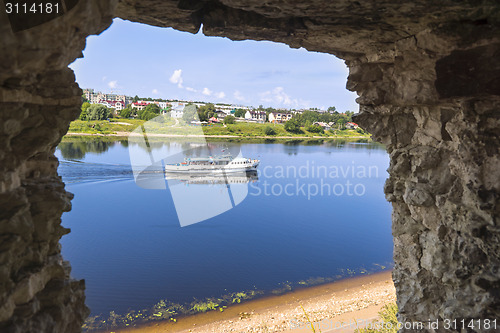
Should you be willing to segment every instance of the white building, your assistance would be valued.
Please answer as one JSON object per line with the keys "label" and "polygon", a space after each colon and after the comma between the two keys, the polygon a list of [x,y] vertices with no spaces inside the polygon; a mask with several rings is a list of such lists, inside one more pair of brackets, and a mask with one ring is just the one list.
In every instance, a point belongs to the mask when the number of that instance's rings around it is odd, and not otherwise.
{"label": "white building", "polygon": [[182,118],[182,117],[184,113],[184,104],[180,104],[175,107],[172,108],[170,112],[172,118]]}
{"label": "white building", "polygon": [[269,114],[269,122],[276,123],[286,122],[292,118],[292,114],[290,113],[283,113],[273,112]]}
{"label": "white building", "polygon": [[83,93],[84,93],[86,99],[92,104],[102,104],[101,101],[112,102],[116,102],[120,101],[122,104],[123,108],[131,102],[131,98],[127,96],[123,95],[113,94],[108,94],[94,91],[94,89],[88,88],[87,89],[83,89]]}
{"label": "white building", "polygon": [[120,100],[115,101],[110,103],[112,105],[111,107],[115,109],[117,111],[122,111],[125,106],[125,102]]}
{"label": "white building", "polygon": [[178,107],[180,105],[184,105],[184,103],[182,102],[176,101],[172,101],[168,103],[170,104],[172,108]]}
{"label": "white building", "polygon": [[241,109],[246,110],[250,110],[250,108],[245,106],[229,105],[219,104],[214,105],[215,109],[223,111],[227,114],[231,114],[233,110]]}
{"label": "white building", "polygon": [[100,100],[95,103],[93,104],[98,104],[108,107],[106,108],[110,108],[112,107],[110,103],[108,101],[102,100]]}
{"label": "white building", "polygon": [[248,120],[252,120],[256,121],[265,122],[266,120],[266,112],[264,111],[252,111],[248,110],[245,114],[245,119]]}
{"label": "white building", "polygon": [[158,104],[159,102],[144,100],[139,100],[138,103],[141,103],[146,105],[151,104]]}
{"label": "white building", "polygon": [[330,130],[331,128],[331,127],[330,123],[320,122],[314,122],[313,125],[316,125],[321,127],[325,130]]}
{"label": "white building", "polygon": [[87,89],[83,89],[83,93],[84,93],[86,99],[90,101],[92,96],[94,93],[94,89],[89,88]]}
{"label": "white building", "polygon": [[95,104],[99,103],[100,100],[104,100],[104,96],[100,93],[92,93],[94,94],[90,94],[88,100],[89,100],[91,104]]}
{"label": "white building", "polygon": [[124,102],[120,100],[116,101],[104,100],[100,100],[96,103],[93,104],[100,104],[105,106],[108,108],[113,108],[117,111],[121,111],[125,106],[125,104]]}
{"label": "white building", "polygon": [[142,110],[148,105],[147,103],[137,102],[133,103],[132,102],[131,106],[133,109]]}
{"label": "white building", "polygon": [[217,116],[218,119],[220,120],[225,118],[228,114],[225,112],[221,110],[219,110],[215,112]]}

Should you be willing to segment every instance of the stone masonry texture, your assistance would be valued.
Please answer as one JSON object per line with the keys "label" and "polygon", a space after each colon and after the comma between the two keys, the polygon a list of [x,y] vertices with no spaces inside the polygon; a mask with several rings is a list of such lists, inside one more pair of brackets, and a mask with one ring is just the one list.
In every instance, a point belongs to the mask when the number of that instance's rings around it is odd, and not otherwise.
{"label": "stone masonry texture", "polygon": [[[196,33],[203,24],[204,35],[224,36],[234,40],[268,40],[335,55],[345,61],[350,70],[346,88],[357,92],[360,111],[355,121],[372,134],[374,139],[385,144],[391,160],[385,193],[392,206],[395,269],[393,275],[397,293],[400,320],[404,322],[452,319],[500,319],[500,23],[500,3],[495,0],[443,0],[439,1],[337,0],[218,0],[82,0],[65,2],[68,10],[65,14],[26,30],[14,31],[3,9],[0,18],[0,332],[78,332],[90,310],[85,306],[84,282],[71,279],[69,265],[61,256],[59,239],[69,231],[60,225],[62,213],[71,209],[71,197],[57,173],[58,162],[54,155],[55,147],[79,113],[81,91],[68,64],[81,57],[87,36],[100,33],[110,25],[114,17]],[[454,330],[440,328],[428,332],[449,332]],[[477,328],[466,332],[493,332]]]}

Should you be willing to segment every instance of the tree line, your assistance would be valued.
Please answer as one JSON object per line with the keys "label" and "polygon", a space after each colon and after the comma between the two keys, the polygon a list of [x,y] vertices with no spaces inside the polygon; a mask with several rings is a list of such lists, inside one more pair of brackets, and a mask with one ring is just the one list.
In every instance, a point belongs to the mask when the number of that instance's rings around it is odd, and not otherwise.
{"label": "tree line", "polygon": [[317,122],[329,123],[333,122],[338,129],[342,130],[346,128],[346,123],[351,122],[354,112],[350,111],[347,111],[343,114],[333,111],[333,113],[321,113],[317,111],[309,110],[303,112],[299,114],[295,114],[292,118],[285,123],[284,127],[286,131],[293,133],[300,133],[302,132],[301,128],[304,127],[307,131],[315,133],[323,133],[324,131],[323,127],[313,124]]}
{"label": "tree line", "polygon": [[100,104],[91,104],[88,102],[84,102],[81,107],[81,112],[79,118],[81,120],[104,120],[114,116],[111,110],[105,106]]}
{"label": "tree line", "polygon": [[116,111],[101,104],[91,104],[87,102],[84,102],[81,107],[81,112],[79,118],[81,120],[104,120],[115,117],[118,113],[120,117],[125,118],[136,117],[142,120],[150,120],[160,115],[162,110],[155,104],[148,104],[145,108],[141,110],[135,109],[129,106],[116,113]]}

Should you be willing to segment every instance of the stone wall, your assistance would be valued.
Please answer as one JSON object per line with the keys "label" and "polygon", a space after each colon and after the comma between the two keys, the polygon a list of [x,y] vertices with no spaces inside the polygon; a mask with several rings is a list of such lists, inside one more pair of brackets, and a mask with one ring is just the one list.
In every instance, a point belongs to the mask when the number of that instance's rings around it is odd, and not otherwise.
{"label": "stone wall", "polygon": [[494,59],[500,55],[498,26],[482,21],[462,23],[459,29],[454,23],[435,30],[425,30],[411,37],[395,42],[393,62],[361,61],[351,66],[348,86],[358,91],[360,95],[361,112],[356,120],[373,135],[376,140],[386,144],[391,160],[385,191],[387,199],[393,204],[393,223],[395,271],[393,275],[396,286],[401,320],[407,321],[491,319],[500,318],[500,207],[499,203],[500,185],[500,66]]}
{"label": "stone wall", "polygon": [[[391,159],[388,179],[385,186],[386,197],[393,205],[393,225],[395,270],[393,276],[396,285],[401,321],[420,321],[452,319],[500,319],[500,229],[499,225],[500,163],[500,97],[497,80],[500,67],[492,58],[486,59],[485,54],[500,54],[497,38],[485,44],[481,40],[452,52],[442,52],[438,50],[447,41],[431,32],[423,32],[415,37],[395,45],[395,62],[389,66],[383,64],[382,85],[365,78],[371,71],[379,73],[382,64],[365,62],[357,65],[349,80],[349,85],[364,88],[360,91],[361,111],[356,120],[373,135],[376,140],[385,143]],[[490,74],[478,75],[475,70],[488,66]]]}
{"label": "stone wall", "polygon": [[345,59],[350,71],[347,87],[359,94],[360,113],[355,120],[387,146],[391,161],[385,193],[393,205],[393,228],[396,266],[394,273],[401,319],[407,321],[422,321],[435,319],[500,318],[500,266],[499,217],[500,169],[499,165],[500,129],[500,4],[495,0],[469,1],[309,0],[286,1],[228,0],[130,0],[112,1],[81,1],[66,14],[40,26],[14,33],[2,11],[0,30],[0,170],[0,330],[15,332],[76,332],[88,312],[84,304],[83,283],[69,278],[69,264],[62,261],[58,241],[67,231],[59,225],[62,212],[69,209],[71,197],[57,175],[54,148],[78,113],[81,93],[67,65],[82,53],[87,35],[98,33],[110,25],[112,16],[196,33],[203,23],[203,33],[235,39],[272,40],[315,51],[331,53]]}
{"label": "stone wall", "polygon": [[69,127],[69,122],[79,116],[82,91],[75,82],[74,75],[68,64],[81,55],[87,35],[104,30],[112,21],[112,5],[95,1],[82,1],[68,13],[42,25],[25,31],[13,32],[2,7],[0,14],[0,149],[0,332],[79,332],[82,323],[90,312],[84,303],[84,281],[77,281],[70,278],[70,265],[62,259],[59,238],[70,231],[61,226],[61,213],[70,210],[72,194],[65,191],[63,182],[57,174],[58,161],[54,154],[55,148]]}

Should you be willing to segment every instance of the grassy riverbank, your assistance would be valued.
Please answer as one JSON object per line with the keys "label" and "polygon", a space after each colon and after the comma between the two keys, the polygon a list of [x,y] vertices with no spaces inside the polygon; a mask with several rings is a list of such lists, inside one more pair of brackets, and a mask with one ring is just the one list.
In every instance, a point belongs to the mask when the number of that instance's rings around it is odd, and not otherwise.
{"label": "grassy riverbank", "polygon": [[[168,137],[183,136],[189,135],[194,136],[201,135],[210,137],[274,138],[364,138],[368,139],[371,136],[361,130],[350,130],[352,129],[327,131],[323,133],[312,133],[302,128],[302,133],[291,133],[286,131],[283,124],[265,124],[240,122],[224,126],[220,124],[208,126],[179,127],[175,120],[170,119],[167,123],[157,123],[149,122],[147,130],[148,135]],[[110,121],[85,121],[77,120],[72,122],[67,135],[91,135],[114,136],[126,136],[139,126],[146,122],[142,120],[122,119],[113,119]],[[275,131],[275,135],[266,135],[266,129],[271,128]]]}

